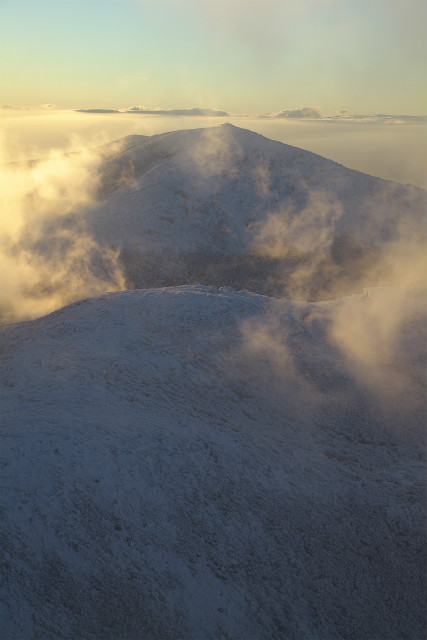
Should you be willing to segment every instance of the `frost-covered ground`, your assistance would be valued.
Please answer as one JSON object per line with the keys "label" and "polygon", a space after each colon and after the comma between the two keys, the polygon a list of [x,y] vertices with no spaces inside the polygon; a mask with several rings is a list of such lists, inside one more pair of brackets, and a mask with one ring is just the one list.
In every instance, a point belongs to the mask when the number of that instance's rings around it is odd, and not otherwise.
{"label": "frost-covered ground", "polygon": [[[0,640],[219,640],[395,640],[418,640],[425,636],[425,477],[426,299],[423,290],[426,255],[426,192],[364,175],[314,155],[230,125],[151,136],[130,136],[90,153],[74,154],[10,168],[5,185],[9,185],[12,228],[0,237],[1,258],[7,278],[0,300],[0,313],[9,323],[0,326],[2,580],[0,618]],[[11,322],[61,307],[53,313],[27,322]],[[99,295],[114,288],[131,290]]]}
{"label": "frost-covered ground", "polygon": [[79,302],[33,321],[2,326],[0,336],[2,408],[2,581],[1,638],[5,640],[110,639],[208,639],[419,640],[425,636],[425,297],[396,290],[368,290],[365,295],[319,303],[289,302],[226,288],[184,286],[172,288],[119,292]]}

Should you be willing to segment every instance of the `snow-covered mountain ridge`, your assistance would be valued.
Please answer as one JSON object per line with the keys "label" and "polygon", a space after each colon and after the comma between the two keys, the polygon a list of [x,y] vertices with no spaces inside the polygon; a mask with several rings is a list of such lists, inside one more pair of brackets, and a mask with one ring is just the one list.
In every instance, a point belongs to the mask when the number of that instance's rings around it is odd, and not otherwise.
{"label": "snow-covered mountain ridge", "polygon": [[[116,293],[70,305],[41,319],[0,327],[1,379],[3,402],[2,510],[3,585],[1,617],[4,638],[126,638],[296,638],[420,638],[424,634],[424,561],[425,517],[423,408],[425,331],[425,300],[417,294],[373,289],[365,295],[323,303],[297,303],[216,287],[181,287]],[[368,344],[370,380],[339,332],[352,317],[361,352],[364,348],[356,329],[363,323],[373,342]],[[381,317],[387,322],[373,334]]]}
{"label": "snow-covered mountain ridge", "polygon": [[5,640],[73,640],[208,639],[359,640],[418,639],[425,636],[425,393],[426,389],[425,192],[359,174],[319,157],[229,125],[212,129],[176,132],[150,137],[135,136],[104,146],[100,151],[37,163],[26,172],[10,171],[12,207],[22,227],[2,237],[2,263],[8,278],[0,306],[8,319],[33,317],[37,319],[0,325],[0,368],[2,454],[1,525],[2,573],[0,627]]}
{"label": "snow-covered mountain ridge", "polygon": [[61,227],[70,228],[81,223],[100,246],[120,251],[119,260],[129,287],[141,288],[194,283],[228,285],[261,293],[316,300],[360,292],[363,286],[400,286],[399,275],[406,270],[407,251],[403,256],[396,246],[413,246],[418,252],[426,239],[426,194],[423,190],[386,181],[356,172],[316,155],[227,124],[211,128],[179,131],[151,136],[130,136],[101,148],[102,160],[99,169],[98,200],[90,208],[47,223],[43,230],[44,245],[55,246],[55,236]]}

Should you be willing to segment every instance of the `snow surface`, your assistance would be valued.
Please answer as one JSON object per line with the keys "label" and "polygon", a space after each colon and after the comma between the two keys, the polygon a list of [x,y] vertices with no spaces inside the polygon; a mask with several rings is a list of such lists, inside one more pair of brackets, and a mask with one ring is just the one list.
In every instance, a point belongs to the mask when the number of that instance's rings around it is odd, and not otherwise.
{"label": "snow surface", "polygon": [[[184,286],[114,293],[76,303],[40,319],[0,327],[2,410],[2,579],[1,637],[7,640],[38,638],[135,640],[143,638],[198,639],[419,639],[425,636],[425,444],[424,440],[425,346],[425,299],[417,294],[380,289],[342,300],[313,303],[284,301],[227,288]],[[342,348],[331,338],[330,327],[340,311],[350,306],[352,315],[370,310],[378,298],[387,317],[394,315],[399,295],[405,310],[386,362],[380,352],[372,357],[389,381],[404,376],[411,384],[392,398],[356,377]]]}
{"label": "snow surface", "polygon": [[[11,250],[55,274],[68,240],[81,249],[69,268],[83,279],[99,272],[104,288],[116,250],[130,290],[85,299],[35,320],[0,325],[2,444],[0,497],[2,566],[0,640],[146,640],[272,640],[418,640],[425,637],[425,440],[426,294],[413,286],[425,258],[426,192],[361,174],[309,153],[227,124],[220,127],[150,136],[131,136],[102,147],[95,200],[64,215],[28,213],[29,223]],[[29,292],[35,299],[56,286],[54,279]]]}
{"label": "snow surface", "polygon": [[[88,208],[49,222],[43,232],[46,253],[61,225],[68,229],[83,222],[89,233],[101,246],[120,250],[120,260],[130,289],[195,283],[231,286],[264,294],[294,296],[295,291],[288,291],[288,274],[313,254],[317,255],[316,268],[307,294],[311,300],[325,299],[325,291],[332,290],[332,298],[361,292],[359,277],[365,268],[366,259],[379,259],[379,253],[388,243],[403,235],[426,242],[426,192],[356,172],[317,155],[264,137],[256,133],[227,124],[218,127],[170,132],[152,136],[129,136],[103,147],[98,201]],[[259,251],[259,237],[271,217],[283,226],[280,242],[284,248],[282,257]],[[362,286],[396,286],[389,268],[381,278],[364,281]],[[295,235],[301,235],[304,228],[304,243],[298,242]]]}

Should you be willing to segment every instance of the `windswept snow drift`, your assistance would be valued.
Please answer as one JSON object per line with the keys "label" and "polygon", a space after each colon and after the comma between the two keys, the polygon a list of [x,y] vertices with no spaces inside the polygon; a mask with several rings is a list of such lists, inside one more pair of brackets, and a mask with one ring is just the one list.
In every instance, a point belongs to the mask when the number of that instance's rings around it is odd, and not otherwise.
{"label": "windswept snow drift", "polygon": [[[111,294],[77,303],[34,321],[1,327],[3,415],[2,528],[3,570],[2,638],[139,640],[143,638],[376,639],[424,637],[425,554],[424,427],[425,307],[418,295],[386,290],[324,303],[295,303],[227,289],[188,286]],[[387,319],[401,311],[385,351],[377,341],[369,349],[376,374],[372,384],[357,370],[354,352],[342,342],[339,319],[358,316],[374,331],[373,312],[378,300]],[[392,398],[381,382],[381,372],[391,384]]]}

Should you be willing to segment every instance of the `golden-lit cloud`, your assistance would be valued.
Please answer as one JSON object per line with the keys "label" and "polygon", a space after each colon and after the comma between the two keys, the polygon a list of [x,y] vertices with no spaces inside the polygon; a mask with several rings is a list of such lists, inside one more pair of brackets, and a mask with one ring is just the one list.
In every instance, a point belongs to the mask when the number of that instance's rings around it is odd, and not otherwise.
{"label": "golden-lit cloud", "polygon": [[342,300],[331,315],[329,329],[330,340],[340,348],[346,368],[364,392],[375,399],[382,412],[403,412],[410,409],[420,408],[420,398],[423,398],[423,364],[427,355],[418,351],[420,340],[416,339],[419,332],[425,330],[426,312],[425,289],[377,288],[367,288],[363,297],[353,297]]}
{"label": "golden-lit cloud", "polygon": [[[427,281],[426,220],[421,209],[421,192],[416,189],[408,189],[404,198],[399,193],[400,187],[394,183],[383,183],[378,190],[368,195],[360,193],[358,211],[359,221],[351,221],[348,210],[344,216],[343,206],[338,196],[325,189],[312,188],[307,184],[307,200],[303,207],[291,200],[289,204],[267,213],[264,219],[252,225],[248,232],[253,252],[260,257],[276,262],[274,282],[269,283],[278,294],[296,299],[313,300],[327,299],[360,292],[366,286],[422,287]],[[269,189],[269,176],[267,168],[261,168],[256,177],[261,194],[267,194]],[[396,195],[402,201],[402,216],[388,210],[387,199],[391,202]]]}
{"label": "golden-lit cloud", "polygon": [[253,381],[259,393],[266,392],[269,397],[273,394],[277,395],[278,405],[285,406],[287,420],[305,421],[317,411],[321,397],[313,381],[301,368],[303,360],[299,351],[295,351],[293,337],[294,323],[288,313],[294,303],[289,304],[284,302],[283,316],[277,307],[272,306],[271,311],[245,320],[239,324],[240,339],[236,348],[231,354],[227,354],[230,370],[235,369],[237,375],[242,368],[252,370]]}
{"label": "golden-lit cloud", "polygon": [[[344,214],[338,198],[325,191],[312,190],[305,206],[300,212],[291,206],[269,213],[264,221],[252,227],[253,251],[277,264],[275,279],[269,286],[285,297],[295,300],[316,300],[320,302],[282,303],[283,309],[278,304],[271,313],[242,324],[241,331],[244,341],[243,352],[276,371],[278,381],[292,397],[303,397],[314,408],[319,400],[317,389],[308,380],[324,380],[322,403],[345,402],[347,381],[352,380],[353,391],[363,403],[368,414],[387,415],[391,429],[406,420],[409,438],[411,428],[425,413],[425,350],[419,351],[420,342],[425,346],[427,269],[426,217],[416,213],[420,206],[419,191],[408,189],[400,216],[396,219],[381,199],[387,189],[392,199],[396,185],[383,183],[379,195],[370,194],[365,218],[355,230],[355,238],[339,237],[339,226]],[[307,376],[303,371],[304,354],[294,352],[298,341],[293,341],[292,333],[304,332],[311,362]],[[259,172],[259,189],[262,194],[268,193],[270,186],[269,171],[264,166]]]}
{"label": "golden-lit cloud", "polygon": [[285,408],[287,417],[296,423],[311,421],[314,425],[330,414],[338,407],[344,412],[359,406],[366,421],[365,430],[369,433],[369,425],[380,419],[384,429],[391,433],[398,431],[409,440],[419,431],[419,427],[425,420],[426,300],[425,290],[407,290],[396,288],[369,288],[362,294],[326,302],[309,303],[289,301],[275,301],[271,309],[242,322],[239,327],[241,340],[239,348],[233,354],[233,363],[237,371],[242,367],[253,371],[254,382],[261,394],[264,388],[269,396],[277,393],[277,403]]}
{"label": "golden-lit cloud", "polygon": [[0,228],[0,263],[3,274],[7,274],[0,298],[0,314],[7,319],[33,317],[46,313],[66,304],[82,298],[125,287],[125,283],[117,262],[117,255],[111,249],[99,246],[86,230],[81,220],[73,226],[64,223],[66,215],[77,214],[83,209],[90,209],[95,199],[99,181],[98,176],[99,154],[74,141],[73,150],[68,153],[53,151],[39,161],[8,162],[8,156],[3,147],[0,175],[0,190],[2,197]]}

